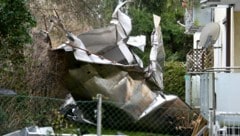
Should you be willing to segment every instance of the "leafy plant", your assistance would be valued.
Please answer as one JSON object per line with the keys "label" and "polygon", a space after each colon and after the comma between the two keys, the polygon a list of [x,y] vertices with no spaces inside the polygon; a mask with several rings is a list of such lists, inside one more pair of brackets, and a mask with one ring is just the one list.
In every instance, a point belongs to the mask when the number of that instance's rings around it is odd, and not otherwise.
{"label": "leafy plant", "polygon": [[[164,44],[167,54],[166,59],[167,59],[173,55],[173,58],[177,53],[178,55],[177,61],[185,61],[185,56],[187,52],[188,52],[192,45],[192,36],[190,35],[185,35],[184,32],[184,28],[183,28],[177,24],[177,20],[183,22],[184,16],[184,10],[181,6],[181,2],[180,1],[172,0],[151,0],[145,1],[139,0],[135,0],[130,9],[129,13],[132,18],[133,22],[133,30],[131,34],[134,35],[139,34],[143,34],[147,36],[148,38],[148,45],[149,45],[149,38],[151,34],[153,28],[152,15],[153,14],[159,15],[161,17],[161,21],[160,25],[162,29],[163,39]],[[148,47],[146,48],[150,48],[150,46],[146,46]]]}
{"label": "leafy plant", "polygon": [[1,25],[0,34],[0,78],[1,86],[8,88],[21,89],[24,85],[24,83],[18,81],[23,81],[24,73],[24,65],[23,65],[25,61],[24,54],[24,44],[31,42],[31,37],[29,33],[30,29],[34,26],[35,26],[35,22],[33,17],[28,10],[27,6],[26,5],[27,0],[1,0],[0,3],[0,27]]}
{"label": "leafy plant", "polygon": [[184,77],[185,73],[186,73],[184,64],[182,62],[174,61],[170,61],[166,63],[165,62],[164,73],[164,89],[165,93],[170,94],[174,94],[181,98],[183,101],[185,98],[185,82]]}
{"label": "leafy plant", "polygon": [[0,126],[4,124],[7,119],[6,120],[7,116],[7,115],[2,108],[1,106],[0,109]]}
{"label": "leafy plant", "polygon": [[26,0],[1,0],[0,3],[0,18],[1,16],[0,23],[1,28],[0,31],[0,36],[2,40],[1,43],[2,46],[10,45],[11,46],[22,46],[23,44],[31,41],[31,37],[30,37],[29,33],[28,33],[31,27],[35,26],[35,22],[28,9],[26,6]]}

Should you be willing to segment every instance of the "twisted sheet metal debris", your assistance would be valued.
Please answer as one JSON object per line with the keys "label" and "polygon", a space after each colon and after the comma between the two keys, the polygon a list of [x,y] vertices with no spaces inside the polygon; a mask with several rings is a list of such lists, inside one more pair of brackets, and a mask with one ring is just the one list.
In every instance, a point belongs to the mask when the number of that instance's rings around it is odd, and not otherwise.
{"label": "twisted sheet metal debris", "polygon": [[[154,25],[151,40],[150,64],[145,69],[141,59],[131,48],[138,48],[143,51],[146,44],[146,36],[142,35],[138,36],[129,36],[132,29],[132,26],[130,17],[121,11],[121,7],[127,2],[123,2],[117,6],[112,15],[112,19],[108,27],[96,29],[81,34],[77,36],[67,31],[63,25],[56,19],[52,21],[60,27],[67,35],[68,41],[52,50],[65,50],[68,55],[69,62],[73,62],[69,70],[69,74],[66,81],[69,89],[75,97],[90,99],[98,94],[103,94],[104,97],[116,103],[119,108],[124,110],[136,120],[140,120],[144,118],[148,115],[152,115],[155,111],[162,110],[160,106],[164,106],[164,111],[168,111],[168,108],[172,108],[175,107],[184,109],[188,109],[190,108],[175,95],[168,95],[163,93],[164,88],[163,83],[163,71],[165,55],[160,24],[161,19],[158,15],[153,15]],[[176,116],[174,113],[162,112],[161,115],[168,114],[171,116]],[[162,119],[165,117],[159,115]]]}

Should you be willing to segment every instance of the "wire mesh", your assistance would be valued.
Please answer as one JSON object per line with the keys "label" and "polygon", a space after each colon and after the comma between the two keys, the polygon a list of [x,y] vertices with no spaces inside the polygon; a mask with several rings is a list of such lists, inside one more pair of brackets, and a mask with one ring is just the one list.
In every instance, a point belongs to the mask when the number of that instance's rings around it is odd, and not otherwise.
{"label": "wire mesh", "polygon": [[[12,96],[0,96],[0,135],[5,134],[31,126],[37,126],[41,127],[50,126],[54,129],[55,133],[62,133],[79,134],[81,131],[81,134],[96,134],[97,130],[97,126],[95,125],[77,122],[67,119],[65,115],[60,114],[59,109],[64,102],[63,99],[48,98],[42,97],[38,97],[20,96],[14,95]],[[191,109],[182,108],[174,107],[166,107],[164,106],[157,109],[153,112],[149,114],[145,117],[138,120],[133,119],[130,114],[126,112],[117,106],[116,105],[118,104],[111,101],[102,101],[102,134],[107,134],[111,135],[124,134],[130,136],[177,136],[175,135],[184,136],[190,136],[194,128],[198,114],[199,113]],[[90,101],[77,101],[77,105],[85,119],[86,119],[97,124],[97,108],[98,100],[92,100]]]}

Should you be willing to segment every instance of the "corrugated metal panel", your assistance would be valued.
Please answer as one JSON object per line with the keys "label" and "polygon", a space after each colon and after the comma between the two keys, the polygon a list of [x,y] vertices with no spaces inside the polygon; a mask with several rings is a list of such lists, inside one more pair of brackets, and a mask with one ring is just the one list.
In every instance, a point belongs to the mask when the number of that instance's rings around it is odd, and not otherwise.
{"label": "corrugated metal panel", "polygon": [[214,109],[215,104],[214,103],[214,98],[215,100],[214,93],[214,73],[207,73],[200,75],[200,108],[201,114],[202,114],[204,118],[208,120],[210,115],[209,109]]}
{"label": "corrugated metal panel", "polygon": [[185,102],[191,106],[191,107],[198,108],[200,107],[200,76],[198,75],[185,75],[185,88],[186,86],[185,91]]}
{"label": "corrugated metal panel", "polygon": [[191,75],[185,75],[185,102],[192,107],[191,100],[191,91],[192,93],[191,86]]}
{"label": "corrugated metal panel", "polygon": [[200,79],[199,75],[196,75],[192,77],[192,103],[195,108],[199,108],[200,106]]}

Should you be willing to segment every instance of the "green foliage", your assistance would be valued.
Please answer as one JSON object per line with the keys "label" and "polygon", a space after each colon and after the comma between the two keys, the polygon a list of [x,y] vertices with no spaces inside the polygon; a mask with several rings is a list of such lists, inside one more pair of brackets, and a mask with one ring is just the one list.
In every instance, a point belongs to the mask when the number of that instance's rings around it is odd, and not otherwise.
{"label": "green foliage", "polygon": [[[61,117],[55,109],[60,107],[62,105],[63,101],[62,99],[54,99],[43,97],[33,97],[21,95],[5,96],[7,95],[0,95],[0,102],[1,100],[0,107],[0,135],[6,134],[19,129],[30,126],[34,126],[36,125],[41,127],[42,126],[49,126],[54,124],[53,128],[54,127],[61,125],[63,127],[71,127],[69,122],[68,125],[69,126],[65,125],[68,124],[64,122],[63,121]],[[61,122],[62,124],[59,123]]]}
{"label": "green foliage", "polygon": [[112,18],[112,14],[114,10],[115,6],[116,8],[117,2],[116,0],[102,0],[104,1],[100,4],[99,13],[101,16],[102,21],[101,19],[102,26],[106,26],[110,24],[109,23]]}
{"label": "green foliage", "polygon": [[[153,25],[152,18],[152,14],[160,15],[161,19],[161,23],[160,25],[162,29],[163,39],[165,49],[167,53],[166,58],[168,60],[172,60],[172,57],[173,58],[179,61],[185,61],[185,57],[192,45],[192,36],[184,34],[184,28],[183,28],[177,24],[178,19],[179,20],[183,23],[184,15],[184,10],[181,6],[181,4],[180,0],[150,0],[146,1],[140,0],[135,0],[133,6],[130,6],[130,16],[132,17],[133,21],[133,30],[131,34],[135,35],[138,34],[145,34],[148,38],[150,37]],[[151,39],[148,39],[148,45],[149,45],[149,40]],[[150,46],[146,46],[148,47],[146,48],[150,48]],[[177,58],[176,56],[177,53]]]}
{"label": "green foliage", "polygon": [[4,110],[3,110],[1,106],[0,107],[0,126],[4,124],[6,120],[7,116],[7,115]]}
{"label": "green foliage", "polygon": [[0,80],[1,86],[12,88],[16,89],[24,87],[24,83],[18,81],[23,81],[24,70],[24,66],[23,66],[25,59],[24,57],[23,44],[31,42],[31,37],[29,33],[30,28],[34,26],[35,26],[35,22],[28,9],[26,5],[27,0],[1,0],[0,3],[0,27],[1,25],[0,34]]}
{"label": "green foliage", "polygon": [[24,0],[1,0],[0,3],[0,18],[1,16],[0,22],[1,30],[0,28],[1,45],[21,46],[25,43],[31,41],[31,38],[29,34],[28,35],[29,29],[35,25],[35,22],[27,8],[25,4],[26,4],[26,1]]}
{"label": "green foliage", "polygon": [[131,8],[129,11],[130,16],[133,18],[132,21],[133,27],[133,31],[132,29],[131,35],[142,35],[140,34],[146,35],[144,34],[150,35],[153,29],[152,16],[153,15],[148,12],[146,12],[146,9],[142,9],[142,10],[135,8]]}
{"label": "green foliage", "polygon": [[[129,13],[132,19],[133,28],[132,29],[131,35],[135,35],[133,36],[140,35],[147,35],[147,45],[150,45],[150,36],[152,32],[153,28],[153,24],[152,21],[153,19],[152,14],[151,14],[147,12],[143,9],[143,10],[138,9],[133,7],[129,9]],[[144,53],[141,51],[135,48],[133,49],[135,53],[137,53],[139,57],[143,60],[145,66],[149,64],[150,47],[152,46],[147,46],[144,52]]]}
{"label": "green foliage", "polygon": [[164,69],[164,90],[166,94],[174,94],[181,98],[183,100],[184,100],[185,94],[185,83],[184,76],[186,72],[185,69],[184,64],[181,62],[174,61],[170,61],[166,63]]}
{"label": "green foliage", "polygon": [[[132,19],[133,29],[130,35],[138,35],[142,34],[147,36],[147,48],[145,52],[150,50],[151,46],[150,46],[150,36],[153,29],[153,19],[152,14],[160,15],[161,19],[161,23],[160,25],[162,29],[163,39],[164,44],[166,52],[167,52],[166,56],[166,60],[170,60],[171,61],[175,60],[180,61],[185,61],[185,57],[187,53],[192,46],[192,36],[184,34],[185,29],[178,24],[177,21],[184,22],[184,15],[185,9],[181,5],[181,0],[133,0],[135,1],[129,4],[129,15]],[[110,21],[112,12],[113,12],[114,8],[117,4],[117,1],[107,0],[103,0],[102,5],[102,10],[101,14],[105,25]],[[147,52],[146,55],[142,55],[139,53],[141,58],[144,60],[144,65],[148,59]]]}

